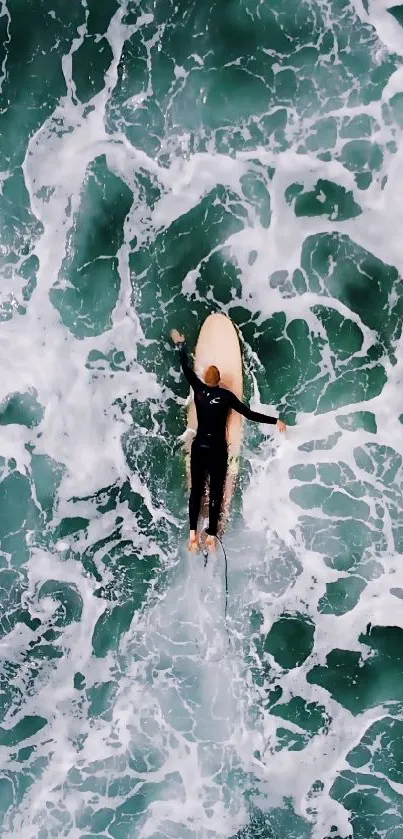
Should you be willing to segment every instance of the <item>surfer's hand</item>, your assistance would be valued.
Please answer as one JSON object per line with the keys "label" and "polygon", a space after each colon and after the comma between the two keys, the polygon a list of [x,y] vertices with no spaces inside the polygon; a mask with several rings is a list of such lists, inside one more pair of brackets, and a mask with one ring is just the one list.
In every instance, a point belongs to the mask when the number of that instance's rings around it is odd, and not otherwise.
{"label": "surfer's hand", "polygon": [[286,430],[286,424],[280,419],[278,419],[276,424],[276,428],[281,432],[285,432]]}
{"label": "surfer's hand", "polygon": [[172,340],[175,344],[184,342],[184,336],[180,334],[178,330],[174,329],[173,329],[170,334]]}

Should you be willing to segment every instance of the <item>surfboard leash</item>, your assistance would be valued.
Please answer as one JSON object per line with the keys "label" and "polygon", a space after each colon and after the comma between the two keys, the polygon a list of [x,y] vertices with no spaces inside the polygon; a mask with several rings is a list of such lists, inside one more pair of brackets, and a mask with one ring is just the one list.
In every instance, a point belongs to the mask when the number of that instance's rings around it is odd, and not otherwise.
{"label": "surfboard leash", "polygon": [[[224,621],[226,631],[228,640],[227,648],[223,655],[215,659],[210,659],[211,663],[215,663],[221,661],[227,654],[231,644],[231,639],[227,623],[228,594],[228,565],[227,556],[224,545],[220,537],[216,535],[216,537],[220,544],[223,553],[224,561],[225,592],[225,598]],[[204,559],[204,568],[206,568],[208,560],[209,553],[205,547],[202,551]]]}
{"label": "surfboard leash", "polygon": [[[224,620],[226,625],[227,618],[228,596],[228,566],[227,557],[223,542],[219,536],[215,538],[217,538],[220,543],[223,552],[224,560],[224,564],[225,586],[225,601]],[[228,633],[228,628],[227,631]]]}

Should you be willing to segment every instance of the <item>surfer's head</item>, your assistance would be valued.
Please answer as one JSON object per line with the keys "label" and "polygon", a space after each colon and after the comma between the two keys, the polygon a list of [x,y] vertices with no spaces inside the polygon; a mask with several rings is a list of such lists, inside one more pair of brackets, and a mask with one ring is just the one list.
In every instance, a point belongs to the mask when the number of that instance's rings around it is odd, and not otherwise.
{"label": "surfer's head", "polygon": [[204,376],[205,383],[210,386],[214,387],[218,385],[220,380],[220,372],[218,368],[214,365],[210,365],[206,370]]}

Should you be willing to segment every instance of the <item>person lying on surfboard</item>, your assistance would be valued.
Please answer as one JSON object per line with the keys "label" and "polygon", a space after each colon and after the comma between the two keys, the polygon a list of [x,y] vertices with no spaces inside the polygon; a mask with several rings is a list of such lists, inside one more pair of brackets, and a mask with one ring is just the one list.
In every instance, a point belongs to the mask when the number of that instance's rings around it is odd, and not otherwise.
{"label": "person lying on surfboard", "polygon": [[210,365],[204,373],[204,382],[196,375],[189,362],[184,336],[175,329],[171,331],[171,339],[179,348],[182,371],[193,390],[197,417],[197,431],[192,444],[190,465],[191,479],[191,489],[189,501],[189,521],[190,529],[189,550],[193,552],[199,549],[197,533],[197,525],[206,479],[210,478],[209,507],[209,525],[207,529],[206,545],[210,550],[214,550],[223,498],[224,486],[227,472],[228,454],[226,435],[226,427],[229,411],[233,409],[248,419],[262,423],[275,424],[281,432],[285,431],[286,425],[283,421],[252,410],[235,396],[230,390],[220,387],[220,372],[216,366]]}

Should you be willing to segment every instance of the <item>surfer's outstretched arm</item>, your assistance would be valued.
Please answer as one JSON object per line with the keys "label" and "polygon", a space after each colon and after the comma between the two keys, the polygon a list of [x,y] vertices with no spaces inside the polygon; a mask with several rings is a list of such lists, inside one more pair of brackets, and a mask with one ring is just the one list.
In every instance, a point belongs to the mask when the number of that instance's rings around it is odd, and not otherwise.
{"label": "surfer's outstretched arm", "polygon": [[277,422],[282,423],[282,421],[270,416],[254,411],[251,409],[241,401],[231,392],[230,397],[230,407],[248,419],[257,422],[269,424],[277,424]]}
{"label": "surfer's outstretched arm", "polygon": [[188,382],[193,389],[194,390],[198,390],[203,384],[200,379],[199,379],[190,365],[187,351],[187,347],[185,342],[181,342],[179,345],[179,353],[183,372]]}
{"label": "surfer's outstretched arm", "polygon": [[176,330],[172,330],[171,337],[178,348],[183,372],[190,386],[195,390],[199,389],[203,384],[201,380],[196,375],[189,362],[187,347],[184,337]]}

